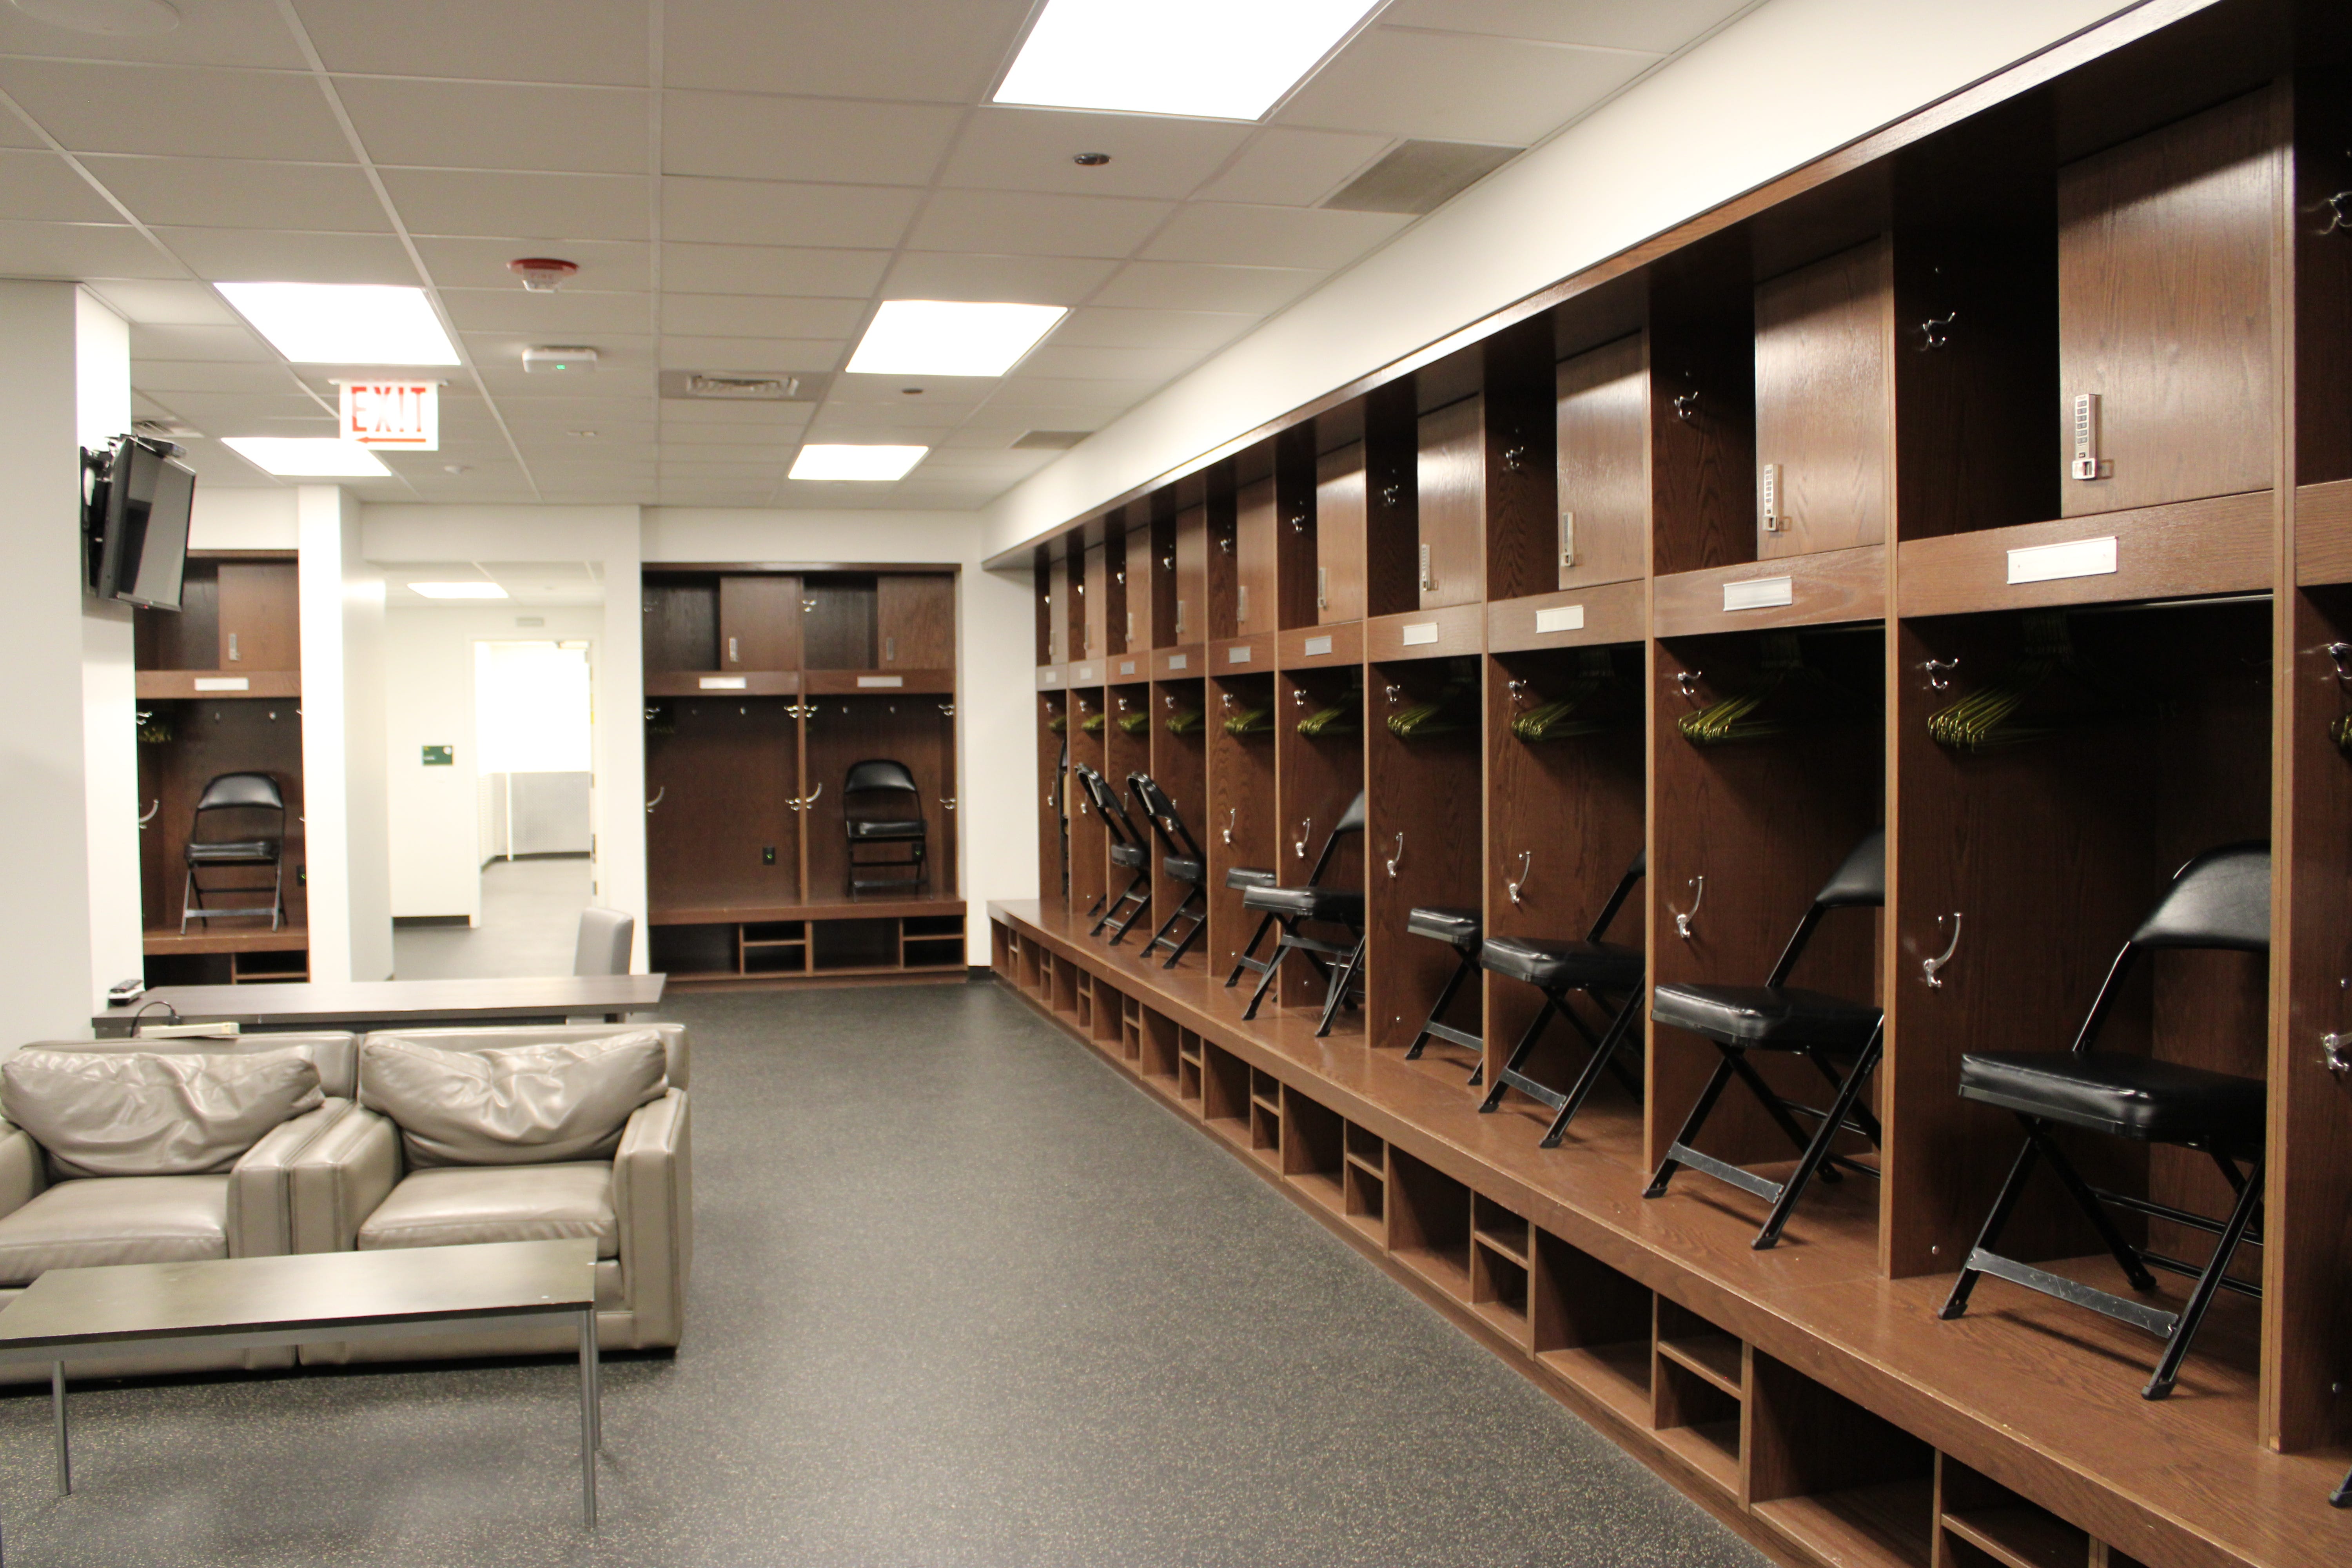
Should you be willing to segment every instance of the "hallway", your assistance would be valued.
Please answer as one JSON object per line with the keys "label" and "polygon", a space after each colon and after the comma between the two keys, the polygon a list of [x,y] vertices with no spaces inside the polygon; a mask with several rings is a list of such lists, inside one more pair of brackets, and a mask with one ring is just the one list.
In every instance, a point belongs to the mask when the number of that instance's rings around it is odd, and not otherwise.
{"label": "hallway", "polygon": [[402,980],[564,975],[572,973],[580,912],[591,900],[593,863],[584,856],[494,860],[482,870],[482,910],[480,925],[397,924],[394,932],[394,976]]}

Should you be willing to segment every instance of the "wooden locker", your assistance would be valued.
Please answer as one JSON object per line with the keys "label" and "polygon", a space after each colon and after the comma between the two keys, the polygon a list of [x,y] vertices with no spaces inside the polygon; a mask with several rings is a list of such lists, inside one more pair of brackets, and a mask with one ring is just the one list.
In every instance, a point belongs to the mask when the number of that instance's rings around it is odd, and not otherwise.
{"label": "wooden locker", "polygon": [[1637,333],[1560,362],[1557,369],[1557,437],[1559,520],[1558,587],[1564,588],[1623,581],[1643,575],[1648,524],[1647,472],[1643,458],[1648,403],[1646,352],[1643,338]]}
{"label": "wooden locker", "polygon": [[1755,404],[1758,501],[1757,556],[1765,559],[1884,542],[1888,495],[1893,320],[1892,246],[1882,237],[1760,284],[1756,289]]}
{"label": "wooden locker", "polygon": [[1484,534],[1486,521],[1484,396],[1473,395],[1419,417],[1417,475],[1419,559],[1414,563],[1420,608],[1480,602],[1485,597]]}
{"label": "wooden locker", "polygon": [[293,562],[222,562],[218,571],[218,615],[219,669],[240,671],[293,671],[300,668],[298,569]]}
{"label": "wooden locker", "polygon": [[728,671],[798,669],[802,662],[801,580],[793,576],[766,574],[722,576],[718,584],[718,668]]}
{"label": "wooden locker", "polygon": [[1080,620],[1080,644],[1076,657],[1086,658],[1101,658],[1109,649],[1108,616],[1110,595],[1108,590],[1108,554],[1106,545],[1099,543],[1086,548],[1083,559],[1083,575],[1078,584]]}
{"label": "wooden locker", "polygon": [[1365,447],[1360,440],[1318,455],[1316,465],[1317,625],[1360,621],[1365,616],[1366,486]]}
{"label": "wooden locker", "polygon": [[948,668],[955,664],[954,598],[956,579],[951,575],[933,574],[881,574],[877,583],[877,623],[881,668]]}
{"label": "wooden locker", "polygon": [[1277,630],[1280,611],[1276,584],[1277,530],[1279,526],[1275,479],[1270,476],[1242,486],[1235,497],[1235,563],[1234,636]]}
{"label": "wooden locker", "polygon": [[1143,651],[1160,645],[1164,625],[1159,611],[1160,589],[1166,574],[1160,567],[1154,548],[1154,531],[1147,519],[1133,518],[1124,543],[1128,586],[1125,613],[1126,646],[1129,651]]}
{"label": "wooden locker", "polygon": [[1179,512],[1175,521],[1174,560],[1175,598],[1171,635],[1166,646],[1183,646],[1205,640],[1208,619],[1206,605],[1209,541],[1208,510],[1205,505],[1195,505]]}

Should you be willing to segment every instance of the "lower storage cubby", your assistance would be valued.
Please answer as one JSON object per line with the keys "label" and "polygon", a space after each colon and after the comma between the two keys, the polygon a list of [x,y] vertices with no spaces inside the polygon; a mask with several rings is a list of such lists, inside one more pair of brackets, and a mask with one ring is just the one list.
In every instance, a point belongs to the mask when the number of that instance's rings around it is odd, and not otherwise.
{"label": "lower storage cubby", "polygon": [[1746,1458],[1749,1508],[1757,1518],[1818,1557],[1856,1568],[1933,1568],[1937,1455],[1928,1445],[1780,1362],[1751,1349],[1746,1407]]}
{"label": "lower storage cubby", "polygon": [[1937,1456],[1934,1509],[1939,1554],[1937,1568],[2138,1568],[2137,1561],[2098,1541],[2081,1529],[1948,1456]]}
{"label": "lower storage cubby", "polygon": [[1090,1038],[1099,1038],[1096,1026],[1096,979],[1091,973],[1081,969],[1076,972],[1074,982],[1074,1016],[1079,1029]]}
{"label": "lower storage cubby", "polygon": [[1738,1340],[1664,1297],[1656,1299],[1655,1347],[1652,1373],[1652,1417],[1660,1442],[1706,1479],[1736,1496],[1740,1487],[1746,1349]]}
{"label": "lower storage cubby", "polygon": [[1250,1148],[1253,1108],[1251,1096],[1252,1068],[1246,1060],[1204,1041],[1202,1047],[1202,1117],[1210,1129],[1244,1150]]}
{"label": "lower storage cubby", "polygon": [[1201,1113],[1203,1098],[1203,1043],[1196,1033],[1180,1028],[1177,1035],[1176,1095],[1180,1102],[1189,1105],[1196,1114]]}
{"label": "lower storage cubby", "polygon": [[1139,998],[1122,996],[1119,1003],[1118,1039],[1120,1059],[1129,1063],[1139,1062],[1141,1055],[1141,1037],[1144,1009]]}
{"label": "lower storage cubby", "polygon": [[1534,1237],[1532,1293],[1530,1304],[1532,1350],[1539,1363],[1558,1378],[1644,1430],[1650,1426],[1654,1300],[1652,1291],[1629,1277],[1553,1236],[1538,1229]]}
{"label": "lower storage cubby", "polygon": [[1482,1195],[1473,1194],[1470,1266],[1470,1302],[1480,1317],[1523,1351],[1530,1349],[1531,1272],[1531,1229],[1525,1218]]}
{"label": "lower storage cubby", "polygon": [[1344,1145],[1342,1207],[1344,1217],[1376,1243],[1386,1246],[1386,1146],[1381,1139],[1349,1122],[1344,1126]]}
{"label": "lower storage cubby", "polygon": [[1072,961],[1050,954],[1047,960],[1051,972],[1050,1006],[1056,1012],[1076,1016],[1078,1005],[1078,982],[1083,971]]}
{"label": "lower storage cubby", "polygon": [[1390,1186],[1389,1244],[1391,1256],[1454,1298],[1467,1300],[1470,1295],[1470,1191],[1465,1184],[1401,1150],[1391,1147],[1389,1167]]}
{"label": "lower storage cubby", "polygon": [[1173,1096],[1178,1071],[1179,1028],[1172,1020],[1150,1007],[1140,1007],[1136,1061],[1138,1074],[1165,1093]]}
{"label": "lower storage cubby", "polygon": [[1287,1086],[1283,1093],[1282,1172],[1286,1181],[1318,1207],[1334,1214],[1345,1215],[1345,1122],[1338,1114]]}
{"label": "lower storage cubby", "polygon": [[1251,1077],[1250,1132],[1249,1148],[1260,1160],[1280,1170],[1283,1134],[1282,1084],[1271,1075],[1253,1068]]}

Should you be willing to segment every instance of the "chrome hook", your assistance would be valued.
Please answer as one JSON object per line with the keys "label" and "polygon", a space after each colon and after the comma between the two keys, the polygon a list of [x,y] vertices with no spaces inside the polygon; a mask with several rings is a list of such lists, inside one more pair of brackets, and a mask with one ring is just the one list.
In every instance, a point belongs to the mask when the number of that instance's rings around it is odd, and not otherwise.
{"label": "chrome hook", "polygon": [[1402,830],[1395,834],[1394,853],[1385,862],[1389,877],[1393,879],[1399,876],[1399,868],[1402,858],[1405,840],[1405,835]]}
{"label": "chrome hook", "polygon": [[649,816],[666,795],[666,784],[658,789],[656,796],[646,802],[645,809]]}
{"label": "chrome hook", "polygon": [[1394,683],[1385,683],[1383,687],[1384,697],[1387,703],[1392,707],[1396,705],[1403,689],[1401,684]]}
{"label": "chrome hook", "polygon": [[1506,449],[1502,454],[1502,463],[1506,471],[1517,473],[1523,470],[1528,451],[1524,445],[1515,445]]}
{"label": "chrome hook", "polygon": [[1299,826],[1298,836],[1294,841],[1294,851],[1296,858],[1306,859],[1314,819],[1310,816],[1302,820]]}
{"label": "chrome hook", "polygon": [[1524,679],[1514,679],[1506,684],[1515,711],[1525,708],[1528,700],[1528,684]]}
{"label": "chrome hook", "polygon": [[1222,842],[1227,846],[1231,846],[1234,840],[1234,833],[1237,821],[1237,806],[1229,808],[1228,822],[1221,831]]}
{"label": "chrome hook", "polygon": [[2352,642],[2334,641],[2326,645],[2323,651],[2329,657],[2334,665],[2336,678],[2340,682],[2352,683]]}
{"label": "chrome hook", "polygon": [[1689,884],[1695,890],[1694,903],[1688,911],[1674,910],[1670,901],[1668,907],[1673,915],[1678,935],[1682,940],[1690,941],[1693,935],[1692,923],[1703,902],[1705,879],[1704,873],[1691,878]]}
{"label": "chrome hook", "polygon": [[1514,906],[1522,905],[1522,892],[1530,878],[1532,859],[1532,850],[1522,851],[1520,869],[1518,879],[1507,883],[1507,896]]}
{"label": "chrome hook", "polygon": [[1402,489],[1399,483],[1390,483],[1381,487],[1380,495],[1382,505],[1387,508],[1395,508],[1401,505]]}
{"label": "chrome hook", "polygon": [[821,795],[824,785],[821,781],[815,790],[809,795],[801,804],[805,806],[812,806]]}
{"label": "chrome hook", "polygon": [[138,825],[142,829],[160,813],[160,797],[153,802],[146,812],[138,817]]}
{"label": "chrome hook", "polygon": [[1957,658],[1947,659],[1928,658],[1918,667],[1926,673],[1928,689],[1939,691],[1949,689],[1952,683],[1948,675],[1958,667],[1960,660]]}
{"label": "chrome hook", "polygon": [[955,797],[941,797],[940,803],[946,811],[951,813],[955,811],[957,804]]}
{"label": "chrome hook", "polygon": [[[943,716],[951,718],[955,715],[956,708],[954,702],[938,704],[939,710]],[[1124,698],[1122,699],[1122,709],[1125,705]]]}
{"label": "chrome hook", "polygon": [[1703,679],[1703,671],[1695,670],[1675,671],[1672,678],[1685,700],[1696,701],[1697,683]]}
{"label": "chrome hook", "polygon": [[[1963,919],[1961,912],[1956,911],[1951,914],[1952,932],[1950,942],[1941,954],[1921,959],[1922,979],[1930,989],[1941,989],[1945,985],[1939,973],[1953,958],[1960,940]],[[1940,926],[1945,917],[1938,915],[1937,922]]]}
{"label": "chrome hook", "polygon": [[2319,232],[2324,237],[2352,228],[2352,190],[2345,190],[2325,198],[2321,204],[2330,210],[2331,217],[2327,227]]}
{"label": "chrome hook", "polygon": [[1958,312],[1956,309],[1940,318],[1931,318],[1922,322],[1919,329],[1923,339],[1923,350],[1928,352],[1939,350],[1947,346],[1950,340],[1950,330],[1957,320]]}
{"label": "chrome hook", "polygon": [[1696,391],[1675,395],[1672,400],[1672,406],[1676,417],[1686,422],[1695,419],[1699,395]]}
{"label": "chrome hook", "polygon": [[[2335,1030],[2323,1035],[2319,1041],[2323,1051],[2319,1063],[2331,1073],[2340,1078],[2352,1073],[2352,1032]],[[2338,978],[2339,994],[2352,990],[2352,979]]]}

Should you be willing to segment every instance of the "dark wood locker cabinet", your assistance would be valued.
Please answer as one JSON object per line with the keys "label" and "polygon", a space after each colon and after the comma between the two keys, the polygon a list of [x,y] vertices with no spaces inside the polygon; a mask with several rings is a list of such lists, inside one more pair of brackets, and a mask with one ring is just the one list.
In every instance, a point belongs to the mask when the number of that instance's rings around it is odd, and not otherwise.
{"label": "dark wood locker cabinet", "polygon": [[719,668],[728,671],[798,669],[802,663],[802,584],[798,576],[763,575],[722,575],[718,584]]}
{"label": "dark wood locker cabinet", "polygon": [[1320,454],[1316,460],[1316,625],[1359,622],[1365,616],[1366,487],[1365,447],[1360,440]]}
{"label": "dark wood locker cabinet", "polygon": [[1131,508],[1129,527],[1124,541],[1127,584],[1125,605],[1126,648],[1135,653],[1160,646],[1164,626],[1160,607],[1161,590],[1171,574],[1160,567],[1155,548],[1154,531],[1148,520],[1134,515]]}
{"label": "dark wood locker cabinet", "polygon": [[1485,596],[1484,540],[1486,505],[1484,416],[1486,398],[1474,395],[1422,416],[1419,421],[1417,477],[1419,553],[1414,563],[1418,608],[1479,603]]}
{"label": "dark wood locker cabinet", "polygon": [[293,562],[222,562],[218,571],[218,668],[237,671],[292,671],[299,668],[299,567]]}
{"label": "dark wood locker cabinet", "polygon": [[1181,510],[1174,522],[1174,601],[1171,637],[1164,646],[1180,647],[1203,641],[1207,636],[1208,556],[1210,552],[1208,507],[1202,503]]}
{"label": "dark wood locker cabinet", "polygon": [[883,574],[877,584],[877,627],[881,668],[938,669],[952,668],[955,663],[955,579],[946,574]]}
{"label": "dark wood locker cabinet", "polygon": [[1106,545],[1099,543],[1086,548],[1083,559],[1083,572],[1077,582],[1080,642],[1074,657],[1089,659],[1101,658],[1108,652],[1108,558]]}
{"label": "dark wood locker cabinet", "polygon": [[[2271,302],[2281,181],[2273,93],[2264,89],[2062,168],[2058,175],[2063,515],[2072,517],[2269,488],[2275,462]],[[2077,459],[2077,399],[2097,398],[2086,416],[2089,470]]]}
{"label": "dark wood locker cabinet", "polygon": [[1074,656],[1070,628],[1071,583],[1068,558],[1057,545],[1053,551],[1048,574],[1049,583],[1047,610],[1051,643],[1047,664],[1067,663]]}
{"label": "dark wood locker cabinet", "polygon": [[1892,247],[1882,237],[1769,280],[1756,288],[1755,414],[1758,500],[1757,557],[1763,560],[1884,542],[1887,512],[1893,317]]}
{"label": "dark wood locker cabinet", "polygon": [[666,732],[648,733],[646,760],[648,903],[656,920],[665,910],[791,905],[800,893],[799,818],[791,803],[801,795],[798,725],[790,699],[682,698],[670,701]]}
{"label": "dark wood locker cabinet", "polygon": [[1278,516],[1276,480],[1270,475],[1243,486],[1235,495],[1235,584],[1234,636],[1275,633],[1280,616],[1276,573]]}
{"label": "dark wood locker cabinet", "polygon": [[876,635],[877,585],[876,577],[863,574],[805,574],[801,581],[801,656],[803,668],[813,670],[864,670],[876,668],[878,646]]}
{"label": "dark wood locker cabinet", "polygon": [[1645,341],[1637,333],[1564,360],[1556,368],[1559,589],[1630,580],[1643,574],[1648,508],[1643,456],[1648,405]]}

